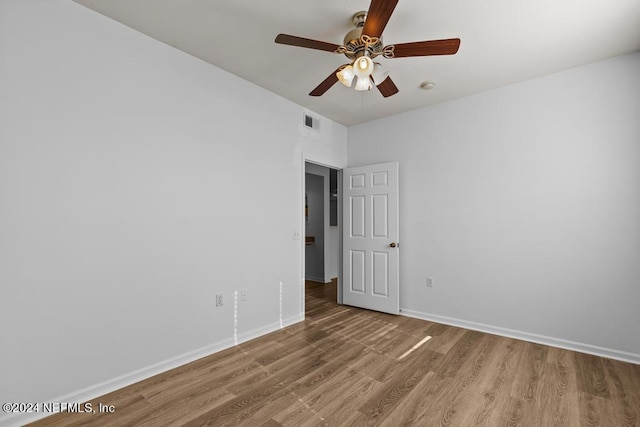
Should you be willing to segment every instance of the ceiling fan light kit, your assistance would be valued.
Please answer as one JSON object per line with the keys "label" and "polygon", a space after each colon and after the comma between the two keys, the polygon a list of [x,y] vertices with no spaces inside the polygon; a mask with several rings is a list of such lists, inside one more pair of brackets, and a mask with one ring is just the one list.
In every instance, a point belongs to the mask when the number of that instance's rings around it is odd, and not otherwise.
{"label": "ceiling fan light kit", "polygon": [[280,33],[275,39],[275,43],[327,51],[338,54],[344,54],[351,62],[340,67],[315,88],[309,95],[314,96],[320,96],[332,87],[338,81],[350,88],[355,77],[356,81],[354,89],[358,91],[369,90],[373,82],[385,98],[398,93],[398,88],[379,63],[374,63],[373,59],[379,56],[389,59],[393,58],[455,54],[459,50],[460,39],[448,39],[406,43],[384,46],[382,40],[382,33],[399,0],[372,0],[368,12],[360,11],[353,15],[352,21],[356,27],[346,35],[342,46],[330,43]]}
{"label": "ceiling fan light kit", "polygon": [[368,78],[373,71],[374,67],[373,61],[368,56],[364,55],[354,61],[353,69],[356,76],[360,78]]}
{"label": "ceiling fan light kit", "polygon": [[354,89],[357,91],[363,91],[370,90],[371,88],[371,82],[369,78],[367,77],[357,77],[356,85],[355,85]]}
{"label": "ceiling fan light kit", "polygon": [[376,86],[383,82],[389,75],[389,72],[383,69],[382,66],[378,63],[374,63],[374,68],[371,77],[376,85]]}
{"label": "ceiling fan light kit", "polygon": [[346,87],[351,87],[356,76],[357,78],[354,89],[359,91],[371,89],[371,85],[370,80],[373,80],[373,82],[376,86],[383,82],[388,76],[388,71],[384,70],[379,63],[375,63],[368,57],[364,56],[354,61],[355,66],[353,65],[346,65],[335,73],[339,81]]}
{"label": "ceiling fan light kit", "polygon": [[354,69],[352,65],[347,65],[336,73],[338,79],[343,85],[350,88],[354,79],[355,75]]}

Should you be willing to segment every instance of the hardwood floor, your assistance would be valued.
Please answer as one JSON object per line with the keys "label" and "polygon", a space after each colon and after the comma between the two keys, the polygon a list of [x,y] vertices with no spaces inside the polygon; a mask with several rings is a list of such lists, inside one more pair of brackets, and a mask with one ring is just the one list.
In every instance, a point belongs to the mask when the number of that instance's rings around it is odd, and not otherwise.
{"label": "hardwood floor", "polygon": [[[306,321],[221,352],[93,400],[94,409],[99,403],[115,405],[115,414],[57,414],[33,424],[40,426],[180,425],[315,426],[403,425],[438,426],[640,426],[640,366],[410,318],[390,315],[337,305],[335,286],[308,282],[306,293]],[[410,353],[406,353],[427,336],[433,337]]]}

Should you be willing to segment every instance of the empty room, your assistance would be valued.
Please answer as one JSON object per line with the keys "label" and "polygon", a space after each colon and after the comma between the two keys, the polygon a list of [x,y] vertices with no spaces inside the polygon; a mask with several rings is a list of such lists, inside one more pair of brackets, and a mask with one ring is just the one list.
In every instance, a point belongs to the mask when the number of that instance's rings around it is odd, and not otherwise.
{"label": "empty room", "polygon": [[0,426],[146,425],[349,426],[353,425],[484,426],[640,426],[640,2],[633,0],[540,2],[409,0],[294,1],[202,0],[0,0],[0,404]]}

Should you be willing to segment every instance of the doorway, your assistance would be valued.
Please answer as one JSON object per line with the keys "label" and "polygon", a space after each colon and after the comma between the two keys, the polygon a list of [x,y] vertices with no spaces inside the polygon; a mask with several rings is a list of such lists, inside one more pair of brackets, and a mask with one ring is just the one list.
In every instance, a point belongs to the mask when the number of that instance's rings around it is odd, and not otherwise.
{"label": "doorway", "polygon": [[[400,291],[399,286],[399,167],[398,162],[391,162],[367,165],[337,170],[335,192],[336,208],[334,236],[335,240],[331,242],[330,213],[330,167],[305,161],[302,175],[303,187],[303,232],[305,239],[302,247],[303,293],[302,306],[305,307],[305,291],[307,248],[322,242],[320,253],[322,265],[318,276],[310,278],[322,284],[331,283],[332,276],[337,276],[337,303],[393,314],[399,314]],[[309,199],[306,186],[306,177],[308,173],[322,176],[321,183],[322,189],[321,204],[308,205]],[[313,229],[307,225],[315,213],[316,219],[322,214],[324,227],[317,237],[306,232]],[[315,178],[309,177],[310,183]]]}
{"label": "doorway", "polygon": [[336,295],[337,302],[341,303],[340,280],[342,268],[342,251],[341,202],[340,198],[341,186],[341,170],[306,161],[304,171],[304,211],[303,228],[304,244],[303,255],[304,277],[305,284],[310,281],[316,286],[323,286],[327,288],[337,288],[332,293]]}

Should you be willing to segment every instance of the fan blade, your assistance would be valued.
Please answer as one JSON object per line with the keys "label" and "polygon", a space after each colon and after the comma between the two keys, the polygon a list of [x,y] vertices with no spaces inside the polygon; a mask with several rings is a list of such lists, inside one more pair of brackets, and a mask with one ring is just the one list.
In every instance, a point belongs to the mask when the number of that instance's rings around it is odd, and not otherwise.
{"label": "fan blade", "polygon": [[308,94],[311,96],[320,96],[330,89],[333,85],[339,81],[336,73],[342,69],[345,66],[343,65],[339,67],[322,82],[314,89]]}
{"label": "fan blade", "polygon": [[380,37],[390,18],[399,0],[372,0],[370,5],[362,32],[362,34],[372,37]]}
{"label": "fan blade", "polygon": [[460,44],[460,39],[456,38],[454,39],[434,40],[417,42],[394,44],[394,58],[423,56],[440,55],[450,55],[454,54],[458,51]]}
{"label": "fan blade", "polygon": [[334,44],[295,36],[284,34],[278,34],[275,40],[275,43],[307,48],[326,51],[330,52],[334,52],[341,46]]}
{"label": "fan blade", "polygon": [[385,98],[394,95],[400,91],[390,77],[387,77],[384,81],[380,83],[377,87],[381,93]]}

